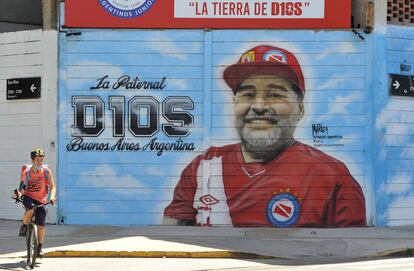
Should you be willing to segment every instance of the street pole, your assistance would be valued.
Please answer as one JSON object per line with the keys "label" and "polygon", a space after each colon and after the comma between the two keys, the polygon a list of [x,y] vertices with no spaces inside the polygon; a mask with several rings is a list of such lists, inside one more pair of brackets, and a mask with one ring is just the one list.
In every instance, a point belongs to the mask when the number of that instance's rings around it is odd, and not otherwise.
{"label": "street pole", "polygon": [[57,8],[59,5],[60,0],[42,0],[42,4],[43,24],[43,30],[55,30],[57,29],[57,25],[58,13]]}

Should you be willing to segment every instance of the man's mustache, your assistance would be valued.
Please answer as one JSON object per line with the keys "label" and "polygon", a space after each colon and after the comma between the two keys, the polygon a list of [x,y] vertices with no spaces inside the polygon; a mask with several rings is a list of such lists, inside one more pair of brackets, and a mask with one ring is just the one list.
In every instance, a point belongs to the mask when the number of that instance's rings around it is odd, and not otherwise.
{"label": "man's mustache", "polygon": [[278,124],[279,120],[279,118],[277,114],[272,111],[267,111],[261,114],[259,114],[253,110],[250,109],[247,114],[243,117],[244,122],[250,122],[256,120],[263,120],[271,122],[275,124]]}

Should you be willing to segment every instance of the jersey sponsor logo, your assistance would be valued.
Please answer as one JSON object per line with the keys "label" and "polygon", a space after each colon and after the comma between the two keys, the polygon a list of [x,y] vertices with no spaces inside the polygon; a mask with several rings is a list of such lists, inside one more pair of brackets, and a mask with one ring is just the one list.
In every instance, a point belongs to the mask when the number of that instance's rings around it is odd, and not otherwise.
{"label": "jersey sponsor logo", "polygon": [[300,205],[298,199],[293,195],[289,193],[282,193],[272,197],[267,206],[267,216],[270,223],[275,226],[280,227],[287,227],[296,223],[299,217],[300,211]]}
{"label": "jersey sponsor logo", "polygon": [[270,50],[265,53],[263,57],[263,60],[269,62],[279,62],[285,64],[287,64],[288,63],[286,54],[281,51],[277,50]]}
{"label": "jersey sponsor logo", "polygon": [[156,0],[99,0],[102,7],[109,13],[114,16],[125,18],[131,18],[143,15],[147,11],[153,6]]}
{"label": "jersey sponsor logo", "polygon": [[[211,195],[204,195],[199,198],[203,206],[198,206],[196,210],[201,211],[205,213],[199,213],[197,217],[197,224],[201,226],[212,226],[211,221],[211,216],[212,208],[211,206],[216,204],[220,201]],[[199,215],[201,215],[201,219],[200,221],[200,217]],[[201,221],[205,221],[206,222],[201,222]]]}
{"label": "jersey sponsor logo", "polygon": [[206,206],[213,205],[219,203],[219,200],[218,200],[212,196],[210,195],[205,195],[201,197],[200,196],[200,201]]}

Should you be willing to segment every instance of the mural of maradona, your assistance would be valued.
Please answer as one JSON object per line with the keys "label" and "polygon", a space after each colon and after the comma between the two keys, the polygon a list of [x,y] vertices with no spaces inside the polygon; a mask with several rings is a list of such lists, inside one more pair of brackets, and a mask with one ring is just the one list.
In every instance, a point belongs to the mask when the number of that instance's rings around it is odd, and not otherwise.
{"label": "mural of maradona", "polygon": [[[295,129],[305,113],[304,97],[306,93],[305,81],[301,66],[294,54],[283,48],[263,44],[250,49],[244,53],[235,64],[228,66],[223,73],[224,80],[233,93],[235,124],[241,142],[219,147],[211,147],[203,154],[198,156],[182,171],[180,179],[174,190],[173,199],[164,211],[163,223],[169,225],[232,225],[238,227],[353,227],[366,225],[365,199],[361,187],[353,177],[344,163],[321,151],[294,138]],[[203,167],[210,169],[209,174],[202,174]]]}

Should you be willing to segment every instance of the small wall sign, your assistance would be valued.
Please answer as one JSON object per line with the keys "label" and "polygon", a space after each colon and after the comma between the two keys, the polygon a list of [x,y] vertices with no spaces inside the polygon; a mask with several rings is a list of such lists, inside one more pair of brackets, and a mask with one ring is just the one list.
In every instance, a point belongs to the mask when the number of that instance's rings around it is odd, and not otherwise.
{"label": "small wall sign", "polygon": [[40,98],[41,88],[41,77],[34,77],[30,78],[21,78],[7,79],[7,96],[7,100],[26,99],[33,99]]}

